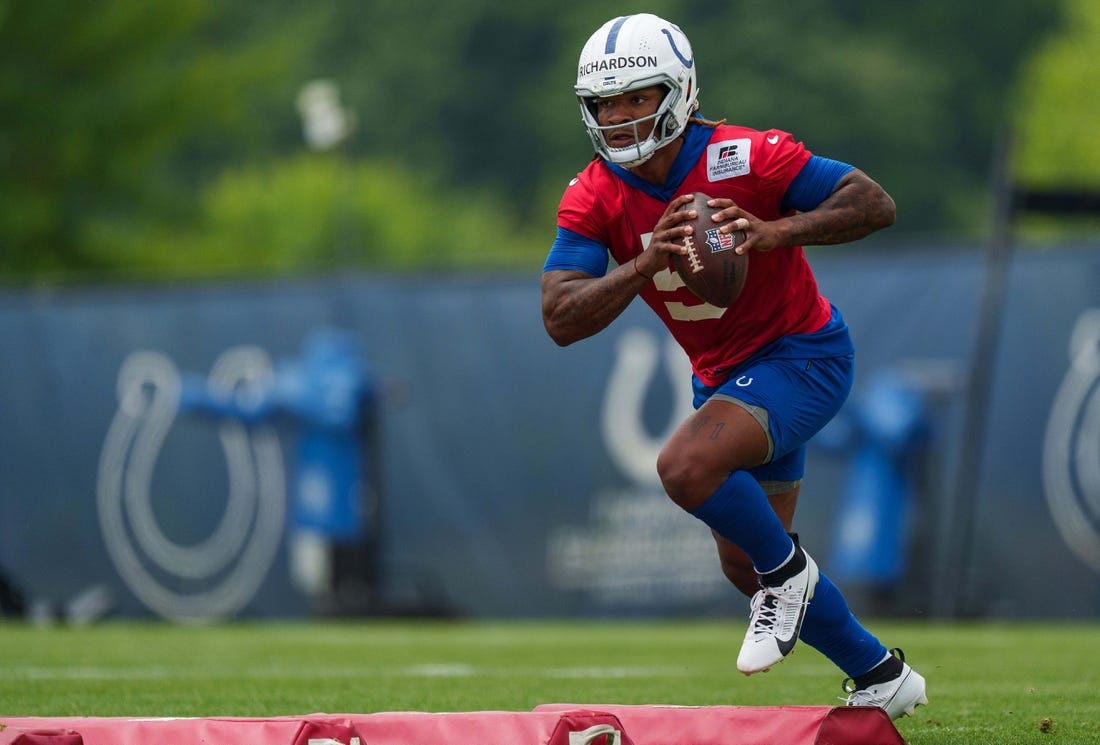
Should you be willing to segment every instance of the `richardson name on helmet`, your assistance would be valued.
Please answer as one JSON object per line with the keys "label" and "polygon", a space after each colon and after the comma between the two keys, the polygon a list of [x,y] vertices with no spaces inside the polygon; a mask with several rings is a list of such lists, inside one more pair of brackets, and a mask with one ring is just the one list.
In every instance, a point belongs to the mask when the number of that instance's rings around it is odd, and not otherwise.
{"label": "richardson name on helmet", "polygon": [[602,71],[647,67],[655,67],[659,64],[656,56],[636,55],[638,56],[622,56],[608,57],[587,63],[579,66],[578,76],[583,76]]}

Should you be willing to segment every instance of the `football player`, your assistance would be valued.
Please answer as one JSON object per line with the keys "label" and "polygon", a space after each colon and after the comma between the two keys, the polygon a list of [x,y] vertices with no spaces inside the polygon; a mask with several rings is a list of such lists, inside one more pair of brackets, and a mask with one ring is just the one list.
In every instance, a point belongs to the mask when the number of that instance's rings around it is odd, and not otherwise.
{"label": "football player", "polygon": [[[724,575],[751,600],[751,615],[736,666],[745,675],[768,670],[792,651],[798,638],[822,652],[844,672],[848,705],[880,705],[894,720],[927,702],[925,681],[896,650],[889,650],[854,617],[840,591],[821,571],[790,530],[802,482],[807,441],[836,415],[852,387],[854,351],[843,315],[820,292],[801,246],[855,241],[894,223],[895,203],[879,184],[853,166],[813,154],[785,130],[760,131],[701,117],[694,53],[679,27],[650,13],[612,18],[591,36],[580,54],[575,92],[596,156],[567,186],[558,208],[558,232],[542,271],[542,313],[547,332],[561,346],[589,337],[607,327],[640,294],[687,353],[692,365],[695,413],[680,426],[663,448],[656,467],[669,498],[711,528]],[[752,252],[747,282],[738,300],[726,309],[696,299],[670,267],[670,256],[686,252],[681,242],[696,211],[678,211],[697,192],[710,194],[722,232],[743,231],[746,239],[735,250]]]}

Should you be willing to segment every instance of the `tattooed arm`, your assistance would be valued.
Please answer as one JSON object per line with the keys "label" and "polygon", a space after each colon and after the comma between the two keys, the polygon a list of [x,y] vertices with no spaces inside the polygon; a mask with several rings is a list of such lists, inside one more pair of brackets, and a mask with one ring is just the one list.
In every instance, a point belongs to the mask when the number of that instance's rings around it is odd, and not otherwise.
{"label": "tattooed arm", "polygon": [[762,221],[727,200],[725,207],[715,218],[720,221],[737,218],[736,222],[721,228],[723,232],[746,230],[746,240],[736,250],[740,253],[749,250],[768,251],[780,246],[817,245],[837,244],[857,240],[893,224],[895,217],[895,203],[880,185],[857,168],[843,176],[830,196],[813,209],[769,222]]}
{"label": "tattooed arm", "polygon": [[893,224],[895,217],[895,205],[893,200],[878,183],[859,170],[853,170],[843,177],[830,197],[812,211],[795,214],[781,222],[781,245],[820,245],[844,243],[860,239],[876,231]]}
{"label": "tattooed arm", "polygon": [[691,194],[679,196],[670,201],[663,215],[655,227],[646,249],[631,261],[618,266],[600,278],[583,271],[570,269],[543,271],[541,283],[543,320],[547,332],[558,345],[565,346],[598,333],[618,317],[658,271],[668,267],[670,254],[683,254],[687,251],[677,240],[692,232],[692,228],[681,223],[698,216],[694,210],[677,211],[681,206],[692,201]]}
{"label": "tattooed arm", "polygon": [[596,334],[607,326],[623,312],[637,294],[650,280],[635,269],[633,262],[617,267],[601,278],[595,278],[581,271],[565,270],[543,272],[541,284],[543,321],[547,332],[557,344],[564,346]]}

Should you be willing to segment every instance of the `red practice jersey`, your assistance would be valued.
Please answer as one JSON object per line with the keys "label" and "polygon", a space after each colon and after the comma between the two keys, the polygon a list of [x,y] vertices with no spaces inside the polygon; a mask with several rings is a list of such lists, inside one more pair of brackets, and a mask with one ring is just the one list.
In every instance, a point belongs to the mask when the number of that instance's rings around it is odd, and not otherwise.
{"label": "red practice jersey", "polygon": [[[690,358],[695,374],[709,387],[723,383],[731,369],[780,336],[816,331],[830,319],[830,302],[819,294],[817,284],[800,245],[763,252],[751,251],[746,285],[737,301],[728,308],[717,308],[698,299],[670,267],[659,272],[639,295],[657,313]],[[760,131],[738,126],[719,125],[684,179],[668,197],[701,191],[713,198],[726,198],[764,221],[781,218],[781,202],[788,187],[812,154],[789,134],[778,130]],[[644,250],[667,203],[628,183],[598,158],[574,179],[564,193],[559,208],[557,225],[606,245],[612,257],[619,265],[630,262]]]}

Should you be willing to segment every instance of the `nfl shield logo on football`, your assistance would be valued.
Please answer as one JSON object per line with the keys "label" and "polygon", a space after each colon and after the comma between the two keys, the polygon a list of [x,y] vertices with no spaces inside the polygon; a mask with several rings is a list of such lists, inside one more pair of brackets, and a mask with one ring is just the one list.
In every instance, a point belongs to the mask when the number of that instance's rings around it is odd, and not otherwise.
{"label": "nfl shield logo on football", "polygon": [[730,234],[726,234],[720,233],[718,228],[706,230],[706,244],[710,247],[712,254],[733,248],[735,244],[734,237]]}

